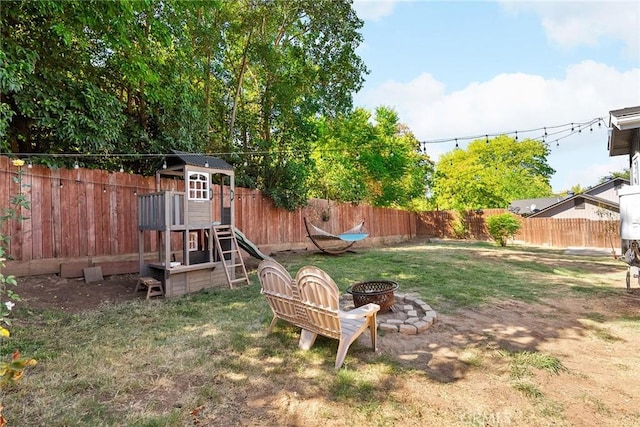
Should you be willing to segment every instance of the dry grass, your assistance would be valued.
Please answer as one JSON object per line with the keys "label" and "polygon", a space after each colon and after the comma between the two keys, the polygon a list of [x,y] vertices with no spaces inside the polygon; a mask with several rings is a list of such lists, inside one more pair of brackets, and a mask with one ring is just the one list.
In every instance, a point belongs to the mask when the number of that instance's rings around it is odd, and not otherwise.
{"label": "dry grass", "polygon": [[605,425],[640,425],[640,408],[637,393],[626,392],[621,379],[628,379],[628,387],[640,386],[638,298],[631,294],[627,305],[615,304],[627,294],[615,280],[625,274],[622,266],[613,260],[578,257],[567,258],[557,252],[465,244],[417,244],[332,257],[297,255],[279,259],[293,272],[302,265],[315,264],[328,271],[342,287],[372,276],[398,279],[403,290],[416,290],[442,316],[433,328],[416,337],[381,335],[378,354],[356,343],[348,353],[343,370],[332,369],[338,342],[321,338],[307,353],[296,348],[299,331],[281,322],[273,335],[264,336],[271,314],[253,274],[251,285],[240,289],[214,291],[169,300],[129,301],[75,314],[21,308],[12,340],[7,343],[40,360],[16,387],[4,391],[5,415],[12,425],[55,426],[397,426]]}

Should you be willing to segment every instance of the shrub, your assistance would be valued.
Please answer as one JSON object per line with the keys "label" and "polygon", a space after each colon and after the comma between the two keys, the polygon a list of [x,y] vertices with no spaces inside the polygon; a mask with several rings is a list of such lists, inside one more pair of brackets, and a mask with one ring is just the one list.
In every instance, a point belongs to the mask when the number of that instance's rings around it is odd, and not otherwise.
{"label": "shrub", "polygon": [[456,239],[465,239],[469,237],[469,229],[468,224],[466,219],[467,215],[466,211],[462,210],[458,210],[456,213],[451,225],[454,235]]}
{"label": "shrub", "polygon": [[[25,185],[22,180],[24,160],[14,159],[11,163],[18,168],[17,176],[12,179],[17,184],[18,192],[9,198],[9,206],[4,208],[0,211],[0,389],[12,384],[22,378],[27,367],[36,365],[36,360],[21,355],[18,349],[14,350],[8,361],[3,360],[5,339],[10,338],[10,332],[8,328],[11,324],[10,315],[16,301],[20,301],[19,295],[9,288],[17,285],[15,277],[11,275],[4,276],[1,271],[5,266],[6,257],[9,253],[5,247],[10,243],[10,236],[2,233],[3,225],[11,220],[21,221],[27,218],[21,215],[21,209],[30,209],[30,203],[23,191]],[[0,393],[0,427],[8,423],[3,416],[3,403],[2,396]]]}
{"label": "shrub", "polygon": [[514,236],[518,232],[521,227],[520,222],[512,215],[508,213],[503,213],[487,217],[487,224],[489,233],[494,240],[504,247],[507,243],[507,239]]}

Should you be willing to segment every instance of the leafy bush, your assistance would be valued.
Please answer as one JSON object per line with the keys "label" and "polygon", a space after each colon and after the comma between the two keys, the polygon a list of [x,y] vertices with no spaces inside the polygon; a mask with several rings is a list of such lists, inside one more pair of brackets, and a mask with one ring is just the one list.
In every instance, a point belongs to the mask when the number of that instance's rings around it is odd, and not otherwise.
{"label": "leafy bush", "polygon": [[495,241],[500,243],[501,246],[506,246],[508,238],[512,237],[521,229],[521,225],[517,218],[508,213],[504,213],[487,217],[487,225],[489,233]]}
{"label": "leafy bush", "polygon": [[[20,301],[20,296],[10,288],[18,285],[13,275],[5,275],[0,272],[0,390],[5,387],[12,384],[22,378],[27,367],[37,365],[37,360],[22,356],[18,349],[14,350],[8,362],[4,360],[5,354],[4,349],[5,339],[9,338],[11,334],[8,328],[11,324],[10,315],[16,301]],[[14,159],[11,163],[18,168],[17,176],[12,178],[18,189],[17,194],[9,197],[9,206],[3,208],[0,212],[0,230],[2,230],[4,224],[11,220],[21,221],[27,218],[21,215],[21,209],[30,209],[30,202],[23,191],[23,187],[28,186],[22,181],[24,160]],[[10,243],[11,236],[4,234],[0,231],[0,271],[5,267],[7,251],[5,247]],[[3,415],[3,405],[2,395],[0,395],[0,426],[5,426],[7,422]]]}
{"label": "leafy bush", "polygon": [[451,224],[454,235],[456,239],[465,239],[469,237],[469,229],[468,224],[466,219],[467,215],[466,211],[462,210],[458,210]]}

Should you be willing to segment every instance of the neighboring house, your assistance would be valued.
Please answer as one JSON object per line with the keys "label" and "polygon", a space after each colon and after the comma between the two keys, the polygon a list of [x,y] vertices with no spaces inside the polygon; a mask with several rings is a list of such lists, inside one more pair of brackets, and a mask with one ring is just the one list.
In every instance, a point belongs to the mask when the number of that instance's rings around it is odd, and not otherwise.
{"label": "neighboring house", "polygon": [[[533,218],[538,217],[602,219],[621,219],[622,223],[625,219],[620,217],[620,197],[618,191],[624,186],[640,186],[640,106],[637,106],[610,111],[610,130],[608,144],[609,156],[625,155],[629,157],[630,179],[616,178],[610,180],[589,189],[583,193],[576,195],[572,195],[529,216]],[[630,191],[630,187],[622,191],[623,197]],[[629,211],[625,204],[622,210],[623,213]]]}
{"label": "neighboring house", "polygon": [[619,203],[618,190],[624,186],[629,185],[629,180],[624,178],[616,177],[595,186],[591,187],[584,192],[576,195],[571,194],[565,198],[557,202],[529,215],[530,218],[578,218],[596,220],[606,220],[619,219]]}

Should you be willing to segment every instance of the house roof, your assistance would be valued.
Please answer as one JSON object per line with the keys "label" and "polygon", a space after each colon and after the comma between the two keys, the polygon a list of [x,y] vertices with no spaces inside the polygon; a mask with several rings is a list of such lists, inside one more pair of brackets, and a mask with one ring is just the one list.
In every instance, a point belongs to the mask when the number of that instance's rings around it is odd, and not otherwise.
{"label": "house roof", "polygon": [[609,156],[628,155],[630,151],[631,143],[633,137],[640,127],[640,106],[636,106],[610,111],[610,132],[608,144]]}
{"label": "house roof", "polygon": [[594,186],[590,187],[585,191],[581,194],[591,194],[602,188],[610,185],[615,186],[624,184],[628,185],[631,183],[628,179],[620,177],[615,177],[607,180]]}
{"label": "house roof", "polygon": [[[593,195],[604,187],[613,187],[624,184],[629,185],[629,180],[621,177],[615,177],[591,187],[582,193],[575,195],[571,195],[565,198],[555,197],[517,200],[512,202],[509,207],[509,210],[514,213],[534,217],[544,213],[553,208],[569,203],[573,206],[576,200],[588,200],[613,210],[619,210],[619,203]],[[532,210],[533,204],[535,206]]]}
{"label": "house roof", "polygon": [[564,199],[559,202],[539,211],[532,214],[528,217],[531,218],[541,216],[548,211],[565,205],[570,207],[575,205],[575,200],[587,200],[592,202],[600,206],[608,208],[613,211],[619,211],[619,204],[606,199],[590,195],[586,193],[582,193]]}
{"label": "house roof", "polygon": [[563,199],[560,197],[549,197],[545,198],[540,198],[526,199],[516,200],[511,203],[508,210],[516,214],[523,215],[528,215],[538,211],[546,208],[558,202]]}

